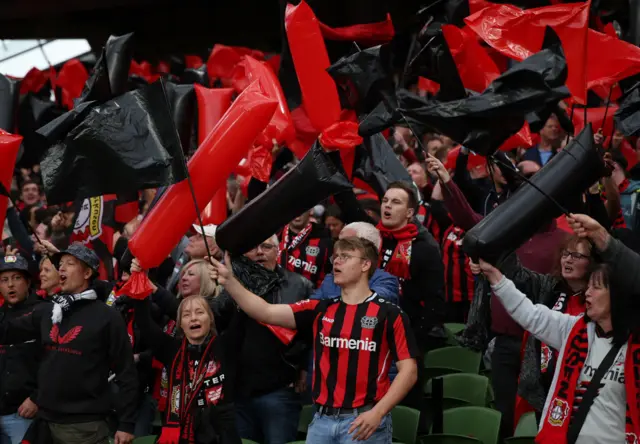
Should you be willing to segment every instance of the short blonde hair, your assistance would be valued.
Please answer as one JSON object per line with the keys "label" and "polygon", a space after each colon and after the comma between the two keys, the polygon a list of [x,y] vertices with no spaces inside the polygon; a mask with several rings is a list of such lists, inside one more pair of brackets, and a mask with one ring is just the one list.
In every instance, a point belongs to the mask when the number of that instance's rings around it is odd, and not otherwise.
{"label": "short blonde hair", "polygon": [[[207,267],[207,261],[203,259],[196,259],[190,261],[184,265],[180,272],[180,280],[190,267],[196,267],[195,269],[197,274],[200,278],[200,288],[199,295],[205,298],[214,297],[217,293],[217,285],[210,277]],[[181,298],[182,296],[179,292],[178,297]]]}
{"label": "short blonde hair", "polygon": [[177,316],[177,326],[179,335],[185,335],[181,325],[182,318],[183,312],[186,306],[193,303],[200,306],[205,310],[210,319],[210,331],[213,335],[217,335],[217,332],[215,322],[215,318],[212,310],[207,300],[203,297],[199,295],[195,295],[184,298],[178,307]]}

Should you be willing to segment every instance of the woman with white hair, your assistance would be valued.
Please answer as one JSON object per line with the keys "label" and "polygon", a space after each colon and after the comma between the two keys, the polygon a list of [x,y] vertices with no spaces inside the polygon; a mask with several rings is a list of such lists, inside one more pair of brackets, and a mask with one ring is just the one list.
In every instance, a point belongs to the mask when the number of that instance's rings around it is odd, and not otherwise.
{"label": "woman with white hair", "polygon": [[[376,269],[369,282],[370,289],[374,291],[380,296],[398,305],[399,299],[399,283],[397,278],[381,269]],[[345,226],[340,233],[339,240],[348,237],[358,237],[370,241],[379,249],[381,248],[382,240],[378,229],[372,224],[365,222],[354,222]],[[329,273],[325,278],[322,283],[312,296],[311,299],[328,299],[340,296],[340,288],[335,284],[333,273]]]}

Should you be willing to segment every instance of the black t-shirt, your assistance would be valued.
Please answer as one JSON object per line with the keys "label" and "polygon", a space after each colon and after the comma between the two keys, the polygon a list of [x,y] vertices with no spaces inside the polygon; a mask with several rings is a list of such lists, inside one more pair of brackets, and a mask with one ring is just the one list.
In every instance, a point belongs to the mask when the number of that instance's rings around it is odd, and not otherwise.
{"label": "black t-shirt", "polygon": [[391,385],[388,374],[392,360],[398,361],[418,357],[418,350],[406,314],[397,306],[374,293],[362,304],[350,305],[337,298],[326,300],[305,300],[291,305],[299,332],[303,334],[313,333],[314,355],[313,394],[314,402],[323,406],[339,408],[356,408],[379,401],[386,393]]}

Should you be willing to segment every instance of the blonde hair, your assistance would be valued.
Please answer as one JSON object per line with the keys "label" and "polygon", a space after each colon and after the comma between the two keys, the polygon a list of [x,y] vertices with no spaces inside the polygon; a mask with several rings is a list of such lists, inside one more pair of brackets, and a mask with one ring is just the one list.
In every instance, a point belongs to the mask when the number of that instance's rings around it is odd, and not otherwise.
{"label": "blonde hair", "polygon": [[182,337],[184,333],[181,326],[183,312],[186,306],[192,303],[199,305],[205,310],[210,319],[210,331],[213,335],[217,335],[214,315],[212,310],[207,300],[202,296],[198,295],[194,295],[185,298],[182,300],[178,308],[177,315],[177,324],[178,332]]}
{"label": "blonde hair", "polygon": [[[180,280],[190,267],[195,267],[196,273],[200,278],[200,290],[198,295],[207,298],[215,297],[219,291],[215,281],[211,280],[207,266],[207,261],[203,259],[190,260],[187,264],[186,263],[180,272]],[[178,298],[182,298],[182,294],[178,293]]]}

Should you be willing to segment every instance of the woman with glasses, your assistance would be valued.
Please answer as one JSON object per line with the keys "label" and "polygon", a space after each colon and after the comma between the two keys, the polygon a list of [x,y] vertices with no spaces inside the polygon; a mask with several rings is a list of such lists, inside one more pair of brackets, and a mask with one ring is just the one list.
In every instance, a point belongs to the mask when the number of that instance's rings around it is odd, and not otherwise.
{"label": "woman with glasses", "polygon": [[[584,293],[587,287],[590,271],[593,263],[592,246],[588,240],[574,235],[567,238],[562,244],[555,257],[551,254],[550,260],[555,260],[555,270],[549,274],[540,274],[523,267],[515,254],[510,255],[499,267],[506,277],[514,282],[518,289],[528,296],[535,303],[542,304],[556,311],[571,315],[577,315],[584,312]],[[544,401],[552,380],[558,352],[527,333],[524,334],[522,360],[518,385],[518,401],[516,406],[515,419],[516,424],[520,415],[533,409],[540,414],[544,405]]]}

